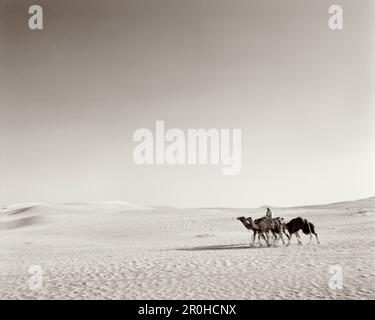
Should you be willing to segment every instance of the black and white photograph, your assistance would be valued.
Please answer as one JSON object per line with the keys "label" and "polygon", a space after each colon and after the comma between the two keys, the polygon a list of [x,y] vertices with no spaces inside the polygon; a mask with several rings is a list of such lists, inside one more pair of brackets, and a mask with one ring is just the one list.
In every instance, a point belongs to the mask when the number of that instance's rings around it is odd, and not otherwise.
{"label": "black and white photograph", "polygon": [[[186,301],[281,300],[375,300],[375,1],[369,0],[0,0],[0,300],[182,300]],[[160,314],[167,318],[178,312],[199,313],[208,312],[194,305],[185,310],[156,309],[146,304],[136,312],[143,316]],[[210,313],[230,314],[235,312],[234,306],[220,303]]]}

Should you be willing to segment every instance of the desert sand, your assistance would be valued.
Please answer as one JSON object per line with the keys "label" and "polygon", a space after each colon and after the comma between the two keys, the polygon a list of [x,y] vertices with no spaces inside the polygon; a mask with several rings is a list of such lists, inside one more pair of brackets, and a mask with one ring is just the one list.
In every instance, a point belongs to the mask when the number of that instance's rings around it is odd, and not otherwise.
{"label": "desert sand", "polygon": [[[4,206],[0,211],[0,299],[375,299],[375,197],[361,200],[324,205],[288,208],[272,208],[274,215],[289,219],[299,216],[306,218],[315,224],[321,242],[319,246],[314,239],[308,244],[309,237],[300,232],[303,243],[300,247],[294,237],[290,246],[283,246],[281,242],[274,246],[250,247],[250,234],[235,217],[242,216],[262,217],[264,209],[203,208],[142,207],[123,202],[53,204],[35,203]],[[30,288],[29,281],[30,277],[29,268],[34,265],[40,266],[44,271],[41,289]],[[334,290],[328,285],[331,275],[328,268],[333,265],[342,266],[342,288]]]}

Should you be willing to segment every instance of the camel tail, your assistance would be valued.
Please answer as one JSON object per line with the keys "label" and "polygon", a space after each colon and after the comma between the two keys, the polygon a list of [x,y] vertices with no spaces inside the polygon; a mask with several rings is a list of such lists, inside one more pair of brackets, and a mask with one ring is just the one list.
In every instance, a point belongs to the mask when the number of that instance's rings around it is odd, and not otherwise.
{"label": "camel tail", "polygon": [[315,229],[315,227],[313,223],[309,223],[310,227],[310,230],[312,234],[316,234]]}
{"label": "camel tail", "polygon": [[302,229],[303,233],[307,235],[310,234],[315,234],[315,227],[313,223],[309,222],[306,219],[306,222],[303,227]]}

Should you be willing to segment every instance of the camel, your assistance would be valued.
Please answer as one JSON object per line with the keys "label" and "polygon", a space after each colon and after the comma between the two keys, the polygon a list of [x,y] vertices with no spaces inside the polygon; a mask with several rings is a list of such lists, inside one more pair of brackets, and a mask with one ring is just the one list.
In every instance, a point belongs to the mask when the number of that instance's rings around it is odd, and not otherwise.
{"label": "camel", "polygon": [[[246,219],[250,225],[252,229],[257,231],[258,233],[258,238],[263,238],[268,246],[270,246],[268,234],[266,238],[265,234],[266,234],[274,228],[274,224],[272,219],[267,218],[263,218],[257,219],[257,222],[253,221],[252,217],[250,217]],[[253,241],[254,243],[255,234],[253,237]]]}
{"label": "camel", "polygon": [[285,228],[285,222],[284,218],[278,217],[274,218],[273,217],[274,223],[275,225],[273,230],[271,230],[274,236],[274,243],[276,240],[280,240],[277,237],[278,234],[280,239],[281,238],[284,245],[285,245],[285,242],[283,238],[283,233],[285,234],[288,239],[289,239],[289,235],[286,233]]}
{"label": "camel", "polygon": [[269,247],[269,239],[268,232],[269,234],[270,230],[274,237],[274,239],[273,243],[275,243],[278,238],[277,236],[279,236],[285,246],[285,242],[282,233],[284,232],[288,236],[285,232],[284,227],[284,219],[279,217],[275,218],[263,217],[254,221],[253,221],[251,217],[250,217],[246,220],[248,220],[250,224],[254,227],[254,225],[259,227],[259,232],[261,235],[265,233],[267,234],[267,244]]}
{"label": "camel", "polygon": [[310,222],[306,219],[303,219],[302,217],[298,217],[291,220],[287,223],[286,222],[285,227],[288,231],[290,235],[288,244],[289,246],[293,233],[296,237],[299,245],[303,244],[298,233],[299,230],[302,230],[303,233],[307,235],[309,234],[310,235],[310,239],[309,243],[310,243],[312,238],[312,234],[314,234],[316,238],[318,244],[320,244],[317,233],[315,231],[315,226]]}
{"label": "camel", "polygon": [[278,225],[277,227],[279,228],[278,233],[284,233],[289,240],[289,236],[286,232],[286,223],[284,218],[280,217],[275,217],[277,218],[273,218],[276,222],[277,220]]}
{"label": "camel", "polygon": [[[278,226],[279,226],[277,222],[275,222],[275,225],[272,224],[271,228],[266,228],[265,230],[264,226],[265,222],[263,220],[267,218],[268,219],[268,223],[272,222],[272,218],[263,217],[254,220],[255,226],[255,227],[250,225],[249,220],[251,217],[247,218],[243,217],[238,217],[237,220],[241,221],[245,227],[245,228],[249,230],[253,230],[253,234],[251,244],[249,245],[253,246],[255,241],[256,235],[258,235],[258,242],[261,247],[261,237],[266,241],[267,245],[271,245],[269,243],[269,236],[268,234],[270,230],[275,237],[274,242],[275,242],[277,237],[276,232],[278,235],[279,231]],[[262,236],[262,233],[257,225],[263,221],[262,225],[264,230],[263,233],[267,234],[267,240],[264,234]],[[284,241],[283,239],[283,243],[285,244]]]}
{"label": "camel", "polygon": [[251,217],[246,218],[244,217],[238,217],[237,220],[241,221],[247,230],[252,230],[253,232],[252,240],[250,244],[253,247],[255,240],[257,234],[258,236],[258,242],[261,246],[261,238],[263,238],[268,246],[270,246],[269,239],[269,232],[273,233],[274,239],[273,243],[274,243],[281,238],[284,245],[285,243],[282,233],[284,233],[289,240],[289,235],[285,231],[285,220],[280,217],[274,218],[264,217],[256,219],[253,221]]}
{"label": "camel", "polygon": [[258,240],[261,246],[260,235],[260,234],[257,227],[254,229],[249,222],[248,219],[243,216],[241,217],[237,217],[237,220],[241,221],[242,223],[245,227],[250,232],[251,229],[253,232],[252,243],[251,241],[250,246],[253,246],[254,244],[255,238],[258,233]]}
{"label": "camel", "polygon": [[[283,242],[284,246],[285,245],[285,241],[284,241],[282,233],[284,233],[289,240],[289,236],[285,231],[285,222],[284,218],[278,217],[274,218],[264,217],[260,218],[253,221],[256,225],[260,222],[266,219],[268,219],[266,221],[272,225],[269,226],[271,226],[270,230],[266,231],[267,237],[268,239],[269,237],[269,231],[272,231],[271,232],[274,237],[273,244],[281,238]],[[251,217],[247,218],[248,219]]]}

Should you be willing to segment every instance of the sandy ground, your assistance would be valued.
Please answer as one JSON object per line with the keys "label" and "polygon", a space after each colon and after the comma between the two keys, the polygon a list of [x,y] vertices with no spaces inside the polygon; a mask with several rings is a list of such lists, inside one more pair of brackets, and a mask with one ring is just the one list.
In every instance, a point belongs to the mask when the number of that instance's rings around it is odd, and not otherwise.
{"label": "sandy ground", "polygon": [[[24,204],[8,206],[0,211],[0,299],[375,299],[375,201],[375,197],[363,200],[328,205],[293,208],[273,208],[274,216],[282,216],[288,219],[299,216],[307,218],[315,224],[322,244],[317,245],[314,239],[307,245],[309,238],[301,233],[304,244],[300,247],[294,237],[289,248],[280,244],[270,247],[249,247],[250,234],[235,217],[244,215],[256,218],[263,215],[264,209],[242,209],[218,208],[212,209],[144,208],[118,202],[88,204],[80,203],[60,205],[37,204]],[[329,286],[330,277],[329,268],[336,265],[341,266],[343,273],[342,289],[332,290]],[[33,274],[29,273],[29,267],[37,264],[43,269],[42,288],[34,288],[29,284]]]}

